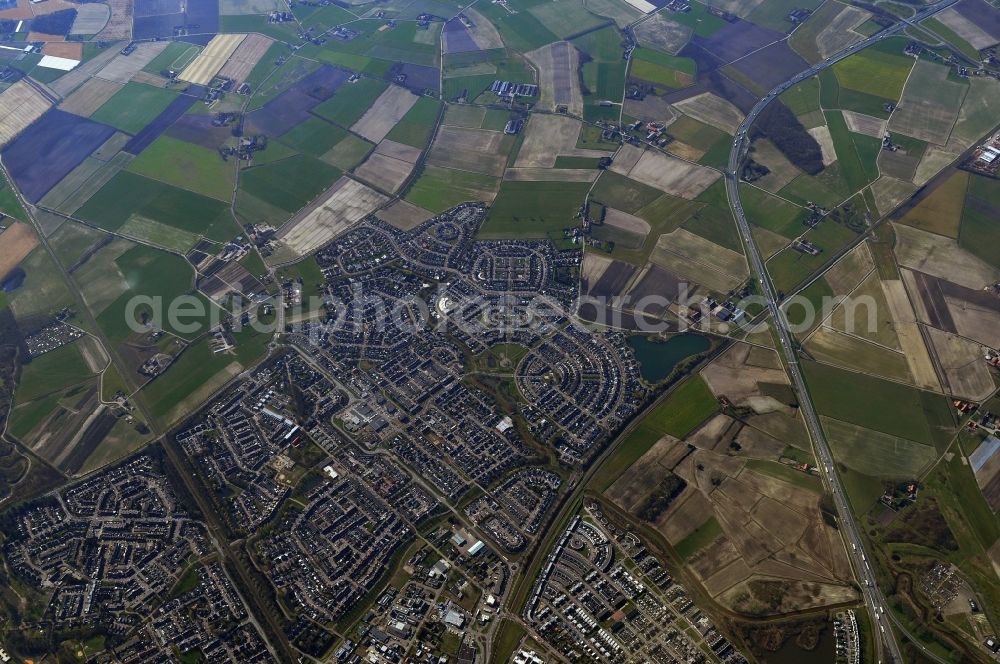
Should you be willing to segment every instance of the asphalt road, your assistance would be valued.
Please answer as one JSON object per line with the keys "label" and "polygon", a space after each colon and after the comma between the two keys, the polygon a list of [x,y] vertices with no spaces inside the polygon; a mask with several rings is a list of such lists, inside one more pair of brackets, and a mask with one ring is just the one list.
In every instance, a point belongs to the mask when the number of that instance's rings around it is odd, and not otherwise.
{"label": "asphalt road", "polygon": [[[753,236],[740,201],[737,170],[749,145],[747,132],[761,112],[782,92],[841,60],[881,41],[910,25],[953,5],[958,0],[942,0],[918,13],[835,54],[777,86],[753,107],[737,130],[726,175],[727,196],[738,226],[753,271],[759,282],[761,293],[765,298],[777,332],[778,338],[799,403],[799,409],[803,416],[813,441],[821,472],[832,494],[841,531],[848,546],[848,551],[874,625],[878,626],[877,657],[879,664],[900,663],[904,661],[889,621],[906,634],[890,614],[885,613],[885,599],[867,559],[862,536],[836,471],[833,457],[802,375],[794,345],[775,290]],[[925,651],[926,655],[938,661],[943,661]]]}

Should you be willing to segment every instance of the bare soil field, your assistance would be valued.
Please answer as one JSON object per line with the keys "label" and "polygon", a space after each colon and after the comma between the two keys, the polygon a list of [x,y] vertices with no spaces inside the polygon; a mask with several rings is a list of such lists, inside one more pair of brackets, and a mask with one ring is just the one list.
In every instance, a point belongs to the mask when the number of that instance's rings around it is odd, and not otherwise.
{"label": "bare soil field", "polygon": [[844,333],[827,326],[818,326],[802,345],[814,359],[843,368],[911,384],[914,382],[909,369],[907,359],[899,352],[870,342],[860,337]]}
{"label": "bare soil field", "polygon": [[958,333],[969,338],[993,348],[1000,346],[1000,314],[994,308],[962,298],[946,295],[945,300]]}
{"label": "bare soil field", "polygon": [[226,63],[219,71],[219,75],[232,79],[236,88],[243,83],[256,65],[274,42],[268,37],[255,33],[248,35],[239,45]]}
{"label": "bare soil field", "polygon": [[753,160],[768,168],[770,172],[765,176],[756,181],[756,185],[772,193],[777,192],[790,182],[802,172],[781,153],[768,138],[754,141],[752,154]]}
{"label": "bare soil field", "polygon": [[894,223],[896,238],[895,253],[899,264],[919,272],[923,272],[976,290],[1000,280],[1000,271],[976,257],[960,248],[955,240],[903,225]]}
{"label": "bare soil field", "polygon": [[666,12],[658,12],[635,27],[636,37],[640,44],[675,55],[688,43],[693,32],[691,28],[670,19]]}
{"label": "bare soil field", "polygon": [[865,37],[854,30],[871,17],[871,13],[861,8],[846,5],[819,33],[816,38],[817,48],[822,58],[826,58],[832,54],[844,49]]}
{"label": "bare soil field", "polygon": [[696,148],[680,141],[676,140],[664,148],[671,154],[688,161],[698,161],[703,157],[706,151],[701,149]]}
{"label": "bare soil field", "polygon": [[604,256],[592,251],[588,251],[584,253],[581,270],[581,280],[583,289],[589,291],[589,284],[596,284],[613,261],[610,257]]}
{"label": "bare soil field", "polygon": [[122,88],[121,84],[98,78],[92,78],[82,85],[61,103],[60,108],[65,111],[86,117],[92,114],[117,92]]}
{"label": "bare soil field", "polygon": [[484,16],[472,7],[468,7],[463,12],[473,23],[472,27],[466,27],[478,47],[483,50],[488,50],[501,48],[505,45],[499,33],[493,24]]}
{"label": "bare soil field", "polygon": [[179,73],[178,79],[198,85],[207,85],[222,68],[244,40],[245,34],[221,34],[214,37],[200,53]]}
{"label": "bare soil field", "polygon": [[998,39],[983,29],[974,21],[964,16],[953,6],[937,14],[936,18],[970,44],[974,49],[981,50],[998,43]]}
{"label": "bare soil field", "polygon": [[536,167],[545,168],[554,168],[557,156],[572,156],[600,158],[610,155],[609,151],[576,148],[581,128],[581,122],[574,118],[558,115],[533,114],[527,124],[523,142],[514,164],[518,168]]}
{"label": "bare soil field", "polygon": [[681,101],[675,102],[674,106],[690,117],[720,129],[734,135],[745,115],[734,105],[709,91]]}
{"label": "bare soil field", "polygon": [[633,169],[645,151],[642,147],[633,145],[629,143],[624,143],[615,155],[613,162],[608,170],[619,174],[628,177],[629,172]]}
{"label": "bare soil field", "polygon": [[650,226],[648,222],[641,218],[613,208],[607,208],[604,220],[605,224],[630,232],[642,235],[644,239],[650,231]]}
{"label": "bare soil field", "polygon": [[827,282],[833,291],[834,295],[845,295],[852,292],[866,275],[876,267],[867,243],[861,243],[836,262],[824,275]]}
{"label": "bare soil field", "polygon": [[380,219],[399,229],[406,231],[413,229],[434,216],[432,213],[408,202],[404,200],[397,200],[397,201],[378,211],[375,215]]}
{"label": "bare soil field", "polygon": [[401,187],[412,172],[414,167],[414,162],[406,161],[389,156],[376,150],[369,157],[365,162],[355,169],[354,175],[383,191],[394,193]]}
{"label": "bare soil field", "polygon": [[669,123],[676,119],[680,114],[668,100],[654,95],[646,95],[642,100],[630,99],[625,99],[625,114],[646,121],[661,121]]}
{"label": "bare soil field", "polygon": [[750,53],[722,69],[726,74],[762,95],[808,67],[808,63],[785,42],[782,40]]}
{"label": "bare soil field", "polygon": [[941,171],[948,166],[963,153],[968,146],[957,138],[957,134],[953,134],[946,146],[929,145],[918,165],[912,180],[917,186],[922,186]]}
{"label": "bare soil field", "polygon": [[504,179],[516,181],[594,182],[600,173],[595,169],[556,169],[534,168],[509,168],[504,173]]}
{"label": "bare soil field", "polygon": [[145,42],[136,45],[136,50],[128,56],[117,55],[94,75],[98,78],[121,84],[127,83],[142,69],[166,48],[169,42],[161,41],[159,42]]}
{"label": "bare soil field", "polygon": [[988,397],[995,388],[989,369],[984,361],[980,344],[970,340],[929,326],[927,331],[940,367],[945,375],[949,394],[976,401],[980,401]]}
{"label": "bare soil field", "polygon": [[656,529],[672,544],[676,545],[708,520],[712,514],[712,505],[702,492],[690,487],[679,497],[674,501],[657,522]]}
{"label": "bare soil field", "polygon": [[636,270],[636,266],[614,259],[609,266],[605,269],[600,279],[591,285],[589,289],[589,294],[598,297],[614,297],[620,294],[630,282]]}
{"label": "bare soil field", "polygon": [[659,440],[637,460],[605,491],[605,495],[623,510],[632,512],[638,502],[649,494],[655,487],[663,472],[672,470],[678,461],[677,452],[685,453],[685,446],[672,436],[665,436]]}
{"label": "bare soil field", "polygon": [[539,71],[540,99],[538,103],[538,109],[553,111],[560,106],[566,106],[569,113],[578,116],[583,115],[583,101],[579,78],[577,74],[579,66],[579,55],[575,47],[569,42],[561,41],[552,43],[525,54]]}
{"label": "bare soil field", "polygon": [[352,131],[375,143],[380,143],[390,131],[418,100],[418,96],[406,89],[392,84],[381,94],[375,102],[351,128]]}
{"label": "bare soil field", "polygon": [[910,197],[916,190],[916,186],[910,182],[883,175],[870,186],[874,196],[879,214],[885,215]]}
{"label": "bare soil field", "polygon": [[89,59],[83,62],[71,71],[49,84],[50,89],[62,97],[67,97],[76,89],[84,84],[114,58],[118,56],[119,50],[112,48],[106,48]]}
{"label": "bare soil field", "polygon": [[677,274],[693,283],[699,283],[716,292],[727,292],[740,283],[748,276],[748,270],[744,255],[723,247],[683,229],[678,229],[659,238],[650,260]]}
{"label": "bare soil field", "polygon": [[901,280],[886,280],[881,283],[894,322],[901,349],[906,359],[915,385],[927,389],[939,391],[941,386],[917,323],[914,310]]}
{"label": "bare soil field", "polygon": [[312,204],[296,215],[280,229],[278,236],[291,250],[300,255],[305,255],[315,250],[341,233],[388,201],[387,197],[364,185],[345,176],[341,178]]}
{"label": "bare soil field", "polygon": [[132,35],[132,21],[134,6],[133,0],[108,0],[107,3],[110,7],[111,13],[111,17],[107,24],[101,32],[96,35],[96,40],[105,40],[110,41],[131,39]]}
{"label": "bare soil field", "polygon": [[701,373],[713,394],[726,397],[737,406],[745,406],[749,397],[762,395],[760,383],[788,384],[788,378],[783,370],[752,365],[748,362],[752,351],[768,353],[776,359],[776,353],[747,344],[735,344],[704,368]]}
{"label": "bare soil field", "polygon": [[74,35],[95,35],[102,31],[107,24],[110,18],[110,8],[107,4],[93,2],[79,5],[77,9],[77,14],[75,18],[69,34]]}
{"label": "bare soil field", "polygon": [[32,86],[22,80],[15,83],[0,94],[0,145],[7,144],[47,111],[51,106],[49,100]]}
{"label": "bare soil field", "polygon": [[[672,157],[655,150],[645,150],[635,164],[625,175],[637,181],[673,195],[693,200],[721,176],[718,171]],[[615,161],[620,168],[625,168],[627,163]],[[623,147],[621,157],[627,154]]]}
{"label": "bare soil field", "polygon": [[37,236],[30,226],[20,222],[16,222],[0,233],[0,280],[7,276],[39,243]]}
{"label": "bare soil field", "polygon": [[42,48],[43,55],[46,55],[80,61],[83,56],[83,42],[47,41]]}
{"label": "bare soil field", "polygon": [[438,131],[428,158],[428,164],[480,173],[498,177],[502,175],[507,162],[507,154],[502,148],[504,134],[499,131],[443,126]]}
{"label": "bare soil field", "polygon": [[889,177],[903,181],[909,182],[914,180],[921,159],[920,155],[911,155],[902,150],[899,150],[894,152],[884,151],[879,154],[877,161],[880,173],[883,177]]}
{"label": "bare soil field", "polygon": [[853,132],[873,137],[881,140],[885,133],[886,121],[881,119],[848,110],[843,110],[842,113],[849,130]]}
{"label": "bare soil field", "polygon": [[815,139],[821,148],[823,165],[828,166],[838,159],[832,138],[829,129],[826,125],[823,125],[806,130]]}

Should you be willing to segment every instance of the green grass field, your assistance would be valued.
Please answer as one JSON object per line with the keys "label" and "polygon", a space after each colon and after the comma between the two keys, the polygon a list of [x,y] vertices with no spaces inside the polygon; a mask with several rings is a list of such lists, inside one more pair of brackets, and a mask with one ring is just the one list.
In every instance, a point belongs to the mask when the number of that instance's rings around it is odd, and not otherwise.
{"label": "green grass field", "polygon": [[554,233],[561,236],[561,229],[579,224],[575,217],[590,186],[588,182],[538,182],[504,181],[484,223],[479,232],[479,237],[485,239],[518,238],[544,238]]}
{"label": "green grass field", "polygon": [[673,13],[670,15],[671,19],[676,21],[693,29],[695,34],[704,37],[709,37],[727,25],[726,21],[709,13],[706,5],[696,1],[690,3],[691,7],[690,11]]}
{"label": "green grass field", "polygon": [[421,97],[385,138],[401,143],[422,149],[427,146],[433,133],[441,107],[441,103],[428,97]]}
{"label": "green grass field", "polygon": [[933,445],[949,439],[954,432],[954,422],[949,401],[946,397],[907,386],[857,373],[841,370],[828,365],[805,361],[802,365],[811,395],[820,413],[832,418],[919,443]]}
{"label": "green grass field", "polygon": [[107,230],[118,231],[132,215],[138,215],[192,233],[198,234],[214,240],[227,241],[240,231],[229,215],[228,204],[220,201],[132,173],[124,171],[119,173],[100,190],[77,212],[76,216]]}
{"label": "green grass field", "polygon": [[846,227],[827,219],[805,234],[805,238],[823,250],[816,256],[802,253],[790,247],[779,253],[768,261],[767,268],[776,287],[780,290],[788,292],[833,259],[846,244],[856,237],[855,233]]}
{"label": "green grass field", "polygon": [[183,189],[228,202],[232,199],[235,177],[235,163],[223,161],[217,151],[166,136],[160,136],[129,164],[127,170],[175,185]]}
{"label": "green grass field", "polygon": [[[824,298],[834,297],[834,292],[827,281],[823,278],[818,278],[811,283],[797,294],[798,298],[803,298],[810,303],[811,310],[817,312],[822,311],[822,305]],[[810,309],[803,303],[796,304],[792,302],[787,307],[783,305],[783,310],[789,323],[794,326],[801,326],[806,324]],[[804,336],[821,322],[818,312],[812,319],[808,330],[804,331],[800,336]]]}
{"label": "green grass field", "polygon": [[806,210],[756,187],[741,183],[740,192],[740,197],[747,215],[751,222],[759,226],[780,234],[790,239],[797,237],[806,229],[803,223],[808,214]]}
{"label": "green grass field", "polygon": [[201,51],[200,47],[190,43],[179,41],[173,41],[168,43],[165,49],[150,61],[142,70],[148,73],[157,74],[164,70],[173,68],[178,71],[191,62],[197,54]]}
{"label": "green grass field", "polygon": [[90,379],[94,376],[80,352],[77,341],[43,355],[22,366],[21,376],[15,396],[15,403],[23,404],[62,390]]}
{"label": "green grass field", "polygon": [[698,527],[674,546],[674,550],[681,559],[686,561],[723,534],[723,530],[713,515],[704,523]]}
{"label": "green grass field", "polygon": [[499,32],[504,42],[511,48],[524,52],[530,51],[552,42],[558,41],[559,37],[554,34],[540,21],[522,6],[516,13],[511,13],[499,5],[487,4],[476,8],[493,23]]}
{"label": "green grass field", "polygon": [[361,118],[379,96],[389,85],[383,81],[365,77],[352,84],[344,85],[330,98],[315,107],[312,112],[321,117],[336,123],[343,127],[348,128]]}
{"label": "green grass field", "polygon": [[650,411],[643,421],[643,425],[661,433],[669,434],[682,439],[718,410],[718,401],[699,374],[686,380]]}
{"label": "green grass field", "polygon": [[292,214],[300,209],[326,189],[341,175],[341,171],[333,166],[314,158],[304,155],[295,155],[279,161],[250,168],[242,172],[240,178],[240,188],[257,199]]}
{"label": "green grass field", "polygon": [[312,117],[299,124],[281,136],[280,141],[299,152],[318,157],[322,156],[350,135],[346,130],[317,117]]}
{"label": "green grass field", "polygon": [[875,47],[868,48],[846,59],[836,63],[832,68],[841,86],[877,97],[887,98],[896,101],[900,99],[904,84],[914,63],[913,59],[902,54],[902,48],[906,42],[898,39],[891,39]]}
{"label": "green grass field", "polygon": [[881,147],[881,142],[876,139],[869,139],[877,143],[877,150],[872,154],[870,142],[863,142],[866,148],[865,157],[871,162],[866,166],[859,155],[854,139],[854,135],[850,132],[844,119],[843,114],[837,111],[825,111],[825,115],[842,174],[851,193],[857,192],[876,178],[869,178],[870,169],[874,169],[877,178],[877,168],[875,160]]}
{"label": "green grass field", "polygon": [[[169,315],[171,304],[181,296],[192,292],[194,273],[193,269],[183,258],[139,244],[118,257],[115,262],[128,284],[128,290],[113,301],[97,317],[98,323],[111,340],[122,341],[134,333],[129,320],[142,323],[144,319],[153,321],[166,330],[187,338],[193,338],[207,329],[208,314],[212,306],[202,296],[196,296],[205,315],[177,321],[176,325],[171,322]],[[190,322],[190,329],[182,327]],[[144,301],[132,298],[149,298]]]}
{"label": "green grass field", "polygon": [[405,198],[412,203],[436,213],[442,212],[463,202],[482,200],[488,191],[490,198],[498,186],[498,179],[490,176],[470,172],[432,166],[425,166],[420,176],[406,194]]}
{"label": "green grass field", "polygon": [[882,478],[905,480],[916,478],[932,464],[937,457],[935,449],[932,445],[915,442],[889,434],[863,428],[853,424],[830,418],[824,418],[823,425],[829,439],[834,456],[837,461],[860,473],[869,474]]}
{"label": "green grass field", "polygon": [[632,57],[630,75],[636,78],[673,89],[683,88],[693,83],[696,75],[696,66],[693,60],[670,55],[647,48],[637,48],[634,52]]}
{"label": "green grass field", "polygon": [[186,401],[202,387],[214,379],[224,378],[223,370],[237,360],[234,356],[224,353],[213,353],[206,341],[200,341],[189,346],[167,371],[145,387],[141,393],[148,404],[153,417],[159,420],[175,419],[177,409],[184,407]]}
{"label": "green grass field", "polygon": [[91,115],[91,119],[109,125],[133,135],[137,133],[148,124],[178,96],[175,92],[138,83],[129,82]]}
{"label": "green grass field", "polygon": [[659,190],[611,171],[604,171],[600,176],[591,194],[591,198],[608,206],[630,213],[635,213],[660,198],[663,193]]}

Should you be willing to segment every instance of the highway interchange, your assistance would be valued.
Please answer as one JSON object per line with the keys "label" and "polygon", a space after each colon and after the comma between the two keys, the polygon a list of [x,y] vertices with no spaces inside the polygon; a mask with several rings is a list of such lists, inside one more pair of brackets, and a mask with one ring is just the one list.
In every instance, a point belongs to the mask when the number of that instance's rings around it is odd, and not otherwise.
{"label": "highway interchange", "polygon": [[[903,659],[891,626],[888,630],[885,623],[892,622],[916,647],[921,647],[896,620],[894,614],[885,612],[885,596],[878,586],[876,577],[865,554],[864,541],[834,466],[834,460],[804,380],[790,332],[776,292],[754,239],[739,197],[739,166],[749,146],[748,131],[762,111],[784,91],[842,60],[891,36],[908,25],[914,24],[954,4],[958,0],[943,0],[849,47],[801,72],[773,89],[752,108],[738,128],[730,156],[726,177],[727,196],[745,246],[747,255],[764,297],[799,401],[799,408],[806,422],[822,472],[832,494],[841,530],[849,547],[849,553],[874,625],[879,629],[876,641],[877,660],[880,664],[901,663]],[[923,647],[923,654],[936,661],[945,662]]]}

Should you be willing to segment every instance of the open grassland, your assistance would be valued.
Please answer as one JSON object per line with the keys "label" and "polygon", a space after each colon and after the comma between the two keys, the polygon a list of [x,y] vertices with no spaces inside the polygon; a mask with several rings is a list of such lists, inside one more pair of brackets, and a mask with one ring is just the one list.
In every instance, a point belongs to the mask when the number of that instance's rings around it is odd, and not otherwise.
{"label": "open grassland", "polygon": [[803,346],[813,359],[846,369],[901,382],[913,383],[906,357],[901,352],[872,343],[860,337],[845,333],[831,327],[821,326],[810,335]]}
{"label": "open grassland", "polygon": [[297,151],[317,157],[321,157],[350,135],[347,131],[335,125],[316,117],[312,117],[297,125],[281,136],[281,142]]}
{"label": "open grassland", "polygon": [[415,205],[435,213],[440,213],[462,202],[477,201],[492,202],[496,195],[499,180],[491,176],[428,165],[424,167],[419,176],[406,194],[405,199]]}
{"label": "open grassland", "polygon": [[224,161],[216,150],[211,149],[166,136],[161,136],[150,145],[134,160],[128,165],[127,170],[175,185],[183,189],[228,202],[232,197],[235,178],[235,164]]}
{"label": "open grassland", "polygon": [[908,80],[897,110],[893,114],[888,128],[921,140],[939,145],[947,144],[969,85],[949,79],[950,67],[922,60],[918,60]]}
{"label": "open grassland", "polygon": [[204,400],[238,374],[242,367],[233,355],[213,353],[206,339],[188,347],[166,372],[150,383],[142,391],[142,396],[150,406],[151,415],[165,425],[169,425],[196,408]]}
{"label": "open grassland", "polygon": [[699,374],[689,378],[668,395],[664,400],[650,411],[643,421],[643,425],[661,434],[668,434],[682,439],[718,410],[718,403],[705,381]]}
{"label": "open grassland", "polygon": [[44,247],[37,247],[19,264],[26,274],[24,280],[19,288],[6,296],[16,317],[20,319],[37,315],[51,315],[66,307],[73,305],[75,301],[58,268],[53,262]]}
{"label": "open grassland", "polygon": [[[333,183],[341,173],[338,169],[324,162],[305,155],[295,155],[279,161],[250,168],[242,172],[240,178],[241,191],[275,208],[291,213],[298,211]],[[237,211],[242,212],[238,200]]]}
{"label": "open grassland", "polygon": [[754,224],[780,234],[790,239],[797,237],[805,231],[804,221],[808,214],[805,209],[770,194],[754,186],[743,184],[740,189],[741,200],[748,218]]}
{"label": "open grassland", "polygon": [[900,223],[948,237],[957,238],[959,234],[959,228],[966,199],[966,192],[970,178],[967,172],[957,170],[915,206],[908,210],[904,216],[900,219]]}
{"label": "open grassland", "polygon": [[945,444],[955,432],[955,423],[947,397],[919,389],[818,363],[807,361],[802,364],[811,394],[821,415],[927,445]]}
{"label": "open grassland", "polygon": [[120,229],[133,214],[186,231],[220,241],[230,240],[238,230],[229,216],[228,205],[223,202],[132,173],[124,172],[119,173],[99,191],[77,212],[77,216],[107,230],[114,231]]}
{"label": "open grassland", "polygon": [[133,135],[137,133],[147,125],[177,97],[177,93],[139,83],[128,82],[91,115],[91,119],[109,125]]}
{"label": "open grassland", "polygon": [[846,59],[836,63],[832,68],[841,87],[878,97],[900,100],[905,83],[915,60],[901,53],[906,41],[899,39],[891,39],[875,47],[868,48]]}
{"label": "open grassland", "polygon": [[479,237],[485,239],[562,237],[561,229],[577,225],[576,216],[582,206],[584,198],[591,185],[587,182],[504,181],[484,223],[479,232]]}
{"label": "open grassland", "polygon": [[44,397],[91,379],[94,375],[80,351],[79,341],[58,348],[34,359],[29,363],[23,365],[20,379],[15,395],[15,402],[19,405]]}
{"label": "open grassland", "polygon": [[776,286],[787,293],[833,258],[841,248],[857,236],[849,229],[828,219],[809,231],[803,236],[822,250],[818,255],[805,254],[791,247],[784,250],[768,261],[767,268]]}
{"label": "open grassland", "polygon": [[[173,327],[166,313],[166,307],[180,296],[191,292],[193,281],[193,269],[183,258],[148,247],[139,245],[120,255],[114,262],[125,280],[128,290],[107,306],[97,318],[98,322],[111,339],[120,342],[125,340],[135,331],[133,327],[142,330],[144,317],[168,331],[189,339],[206,331],[208,322],[207,311],[211,305],[201,297],[197,298],[205,308],[206,317],[192,322],[192,328],[183,330]],[[130,300],[137,296],[146,296],[163,308],[159,312],[151,305],[141,305],[133,310],[135,315],[130,321]]]}

